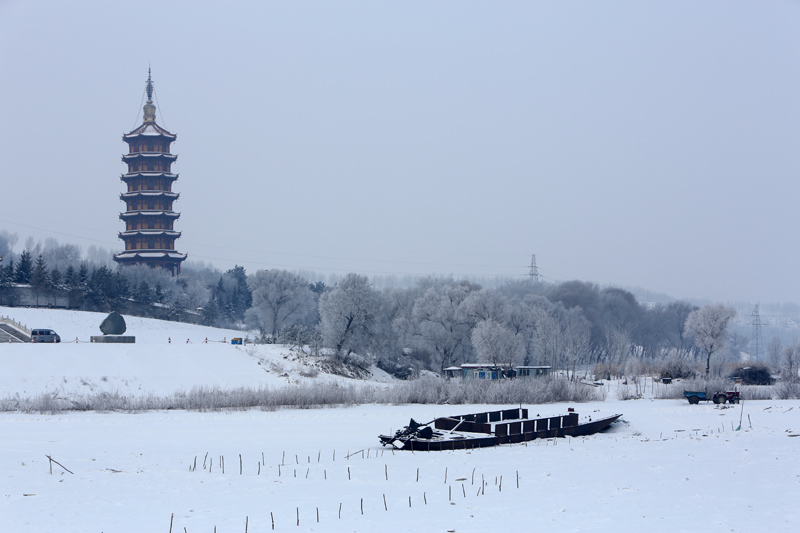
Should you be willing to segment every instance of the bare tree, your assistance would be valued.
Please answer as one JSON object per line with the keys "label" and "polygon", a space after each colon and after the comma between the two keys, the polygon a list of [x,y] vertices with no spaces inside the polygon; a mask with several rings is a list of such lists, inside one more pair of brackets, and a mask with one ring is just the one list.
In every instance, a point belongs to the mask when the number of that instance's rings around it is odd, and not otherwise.
{"label": "bare tree", "polygon": [[309,287],[308,281],[285,270],[260,270],[247,278],[247,284],[252,294],[252,306],[245,314],[246,321],[259,327],[262,334],[270,334],[274,340],[279,332],[284,326],[299,324],[311,313],[315,304],[314,296]]}
{"label": "bare tree", "polygon": [[800,342],[795,339],[792,343],[784,347],[782,351],[782,363],[781,365],[784,376],[786,380],[793,383],[798,380],[798,368],[800,368]]}
{"label": "bare tree", "polygon": [[414,324],[415,343],[421,348],[429,351],[435,357],[441,372],[447,366],[465,358],[468,352],[470,331],[474,323],[464,311],[463,303],[467,297],[476,287],[467,283],[455,283],[449,282],[428,288],[423,295],[415,300],[411,317]]}
{"label": "bare tree", "polygon": [[319,310],[321,321],[321,328],[324,344],[335,349],[338,356],[345,360],[353,353],[367,346],[371,330],[376,319],[377,307],[377,293],[371,286],[367,277],[350,273],[330,291],[325,293],[320,297]]}
{"label": "bare tree", "polygon": [[494,365],[507,364],[510,371],[511,366],[519,363],[525,352],[524,342],[521,336],[515,335],[513,331],[492,319],[488,318],[479,322],[472,330],[471,341],[479,358]]}
{"label": "bare tree", "polygon": [[707,380],[709,376],[711,359],[712,355],[724,347],[727,335],[727,328],[729,321],[737,314],[733,308],[722,305],[707,305],[690,313],[686,320],[685,329],[693,338],[695,345],[707,355],[705,375]]}

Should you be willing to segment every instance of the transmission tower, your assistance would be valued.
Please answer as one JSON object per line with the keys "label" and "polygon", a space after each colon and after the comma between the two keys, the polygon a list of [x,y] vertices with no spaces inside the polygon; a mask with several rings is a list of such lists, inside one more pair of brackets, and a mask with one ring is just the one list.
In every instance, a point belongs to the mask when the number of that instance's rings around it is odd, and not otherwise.
{"label": "transmission tower", "polygon": [[538,268],[536,262],[536,257],[534,253],[532,256],[530,268],[529,273],[529,278],[531,282],[540,282]]}
{"label": "transmission tower", "polygon": [[752,337],[751,341],[753,345],[753,354],[757,360],[763,360],[763,347],[761,326],[764,325],[760,318],[759,307],[757,303],[751,315],[752,319],[751,326],[752,324]]}

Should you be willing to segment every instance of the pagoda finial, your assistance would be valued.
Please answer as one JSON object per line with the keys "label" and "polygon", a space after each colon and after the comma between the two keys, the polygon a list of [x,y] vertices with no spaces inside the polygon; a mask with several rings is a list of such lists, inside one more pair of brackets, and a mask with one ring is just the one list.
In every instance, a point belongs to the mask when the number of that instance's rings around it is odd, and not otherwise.
{"label": "pagoda finial", "polygon": [[156,107],[152,101],[153,88],[153,84],[151,76],[151,70],[148,66],[148,78],[146,84],[147,101],[143,108],[144,114],[144,123],[152,122],[156,122]]}
{"label": "pagoda finial", "polygon": [[146,84],[146,90],[148,98],[148,101],[152,101],[153,85],[151,77],[151,70],[149,66],[148,69],[148,78]]}

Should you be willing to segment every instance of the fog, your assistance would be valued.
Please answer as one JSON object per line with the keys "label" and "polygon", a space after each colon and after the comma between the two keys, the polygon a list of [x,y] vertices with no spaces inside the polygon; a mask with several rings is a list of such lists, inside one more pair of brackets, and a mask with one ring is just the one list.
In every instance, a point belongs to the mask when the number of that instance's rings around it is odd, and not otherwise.
{"label": "fog", "polygon": [[178,135],[175,191],[180,192],[177,250],[221,268],[309,270],[328,274],[498,276],[524,279],[533,253],[544,281],[558,282],[571,279],[646,288],[681,298],[761,302],[800,301],[800,253],[795,245],[800,133],[800,3],[793,1],[741,2],[435,2],[304,2],[76,2],[7,1],[0,3],[0,38],[5,74],[1,89],[0,229],[18,235],[17,253],[29,237],[120,251],[123,134],[139,125],[147,67],[152,68],[159,124]]}

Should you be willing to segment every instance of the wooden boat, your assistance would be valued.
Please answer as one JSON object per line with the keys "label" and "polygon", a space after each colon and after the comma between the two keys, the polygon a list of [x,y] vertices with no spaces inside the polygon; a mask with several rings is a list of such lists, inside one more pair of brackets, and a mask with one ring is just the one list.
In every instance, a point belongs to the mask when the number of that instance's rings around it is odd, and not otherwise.
{"label": "wooden boat", "polygon": [[384,446],[390,446],[401,450],[434,451],[477,448],[524,442],[542,438],[591,435],[604,430],[623,415],[619,414],[599,419],[580,423],[578,414],[573,412],[560,416],[529,419],[527,408],[515,408],[505,410],[437,418],[427,424],[421,424],[411,419],[410,424],[397,432],[392,436],[380,435],[379,439]]}

